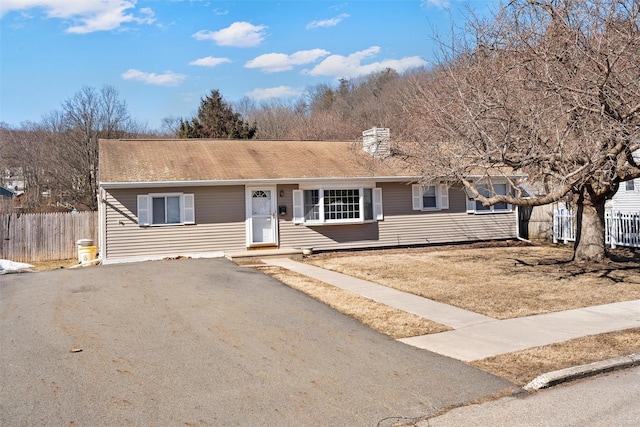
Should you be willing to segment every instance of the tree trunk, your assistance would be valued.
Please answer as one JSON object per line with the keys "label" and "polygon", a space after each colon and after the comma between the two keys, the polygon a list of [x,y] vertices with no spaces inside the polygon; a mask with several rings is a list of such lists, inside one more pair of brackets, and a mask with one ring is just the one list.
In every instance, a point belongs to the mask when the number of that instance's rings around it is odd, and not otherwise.
{"label": "tree trunk", "polygon": [[604,218],[605,198],[595,196],[585,189],[577,198],[577,215],[576,236],[573,261],[578,262],[601,262],[606,258],[604,232],[605,222]]}

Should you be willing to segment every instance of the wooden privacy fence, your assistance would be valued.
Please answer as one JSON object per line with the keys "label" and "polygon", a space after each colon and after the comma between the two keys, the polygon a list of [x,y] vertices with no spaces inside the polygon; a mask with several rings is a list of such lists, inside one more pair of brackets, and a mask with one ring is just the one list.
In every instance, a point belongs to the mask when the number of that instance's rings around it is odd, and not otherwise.
{"label": "wooden privacy fence", "polygon": [[0,259],[7,259],[20,262],[33,262],[77,258],[78,252],[76,242],[81,239],[93,239],[96,245],[98,237],[98,212],[77,212],[79,213],[0,214]]}

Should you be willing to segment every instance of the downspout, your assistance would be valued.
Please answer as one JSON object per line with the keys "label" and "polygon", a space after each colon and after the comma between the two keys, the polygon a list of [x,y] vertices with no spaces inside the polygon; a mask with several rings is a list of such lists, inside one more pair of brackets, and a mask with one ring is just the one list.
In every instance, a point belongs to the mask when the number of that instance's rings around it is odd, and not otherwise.
{"label": "downspout", "polygon": [[522,241],[529,243],[533,243],[530,240],[520,237],[520,206],[516,206],[516,234],[517,240]]}
{"label": "downspout", "polygon": [[99,220],[98,228],[99,232],[98,239],[98,247],[100,256],[97,258],[101,260],[105,259],[106,251],[106,191],[100,187],[98,191],[98,211],[99,215],[98,222]]}

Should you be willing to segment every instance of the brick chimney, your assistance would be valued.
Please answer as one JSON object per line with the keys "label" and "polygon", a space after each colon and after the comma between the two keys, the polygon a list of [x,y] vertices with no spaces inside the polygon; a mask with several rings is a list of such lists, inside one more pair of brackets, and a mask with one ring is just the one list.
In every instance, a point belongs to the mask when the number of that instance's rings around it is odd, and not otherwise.
{"label": "brick chimney", "polygon": [[387,157],[391,155],[390,144],[390,132],[389,128],[380,128],[374,127],[371,129],[362,132],[363,140],[363,149],[374,157]]}

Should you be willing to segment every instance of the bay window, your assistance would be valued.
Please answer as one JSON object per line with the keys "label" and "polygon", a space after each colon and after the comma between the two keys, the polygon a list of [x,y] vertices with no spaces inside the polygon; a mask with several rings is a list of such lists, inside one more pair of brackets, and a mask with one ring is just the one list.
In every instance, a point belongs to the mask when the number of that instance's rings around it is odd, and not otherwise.
{"label": "bay window", "polygon": [[315,225],[349,223],[359,223],[383,219],[382,212],[381,188],[367,188],[312,188],[293,191],[294,207],[294,222]]}

